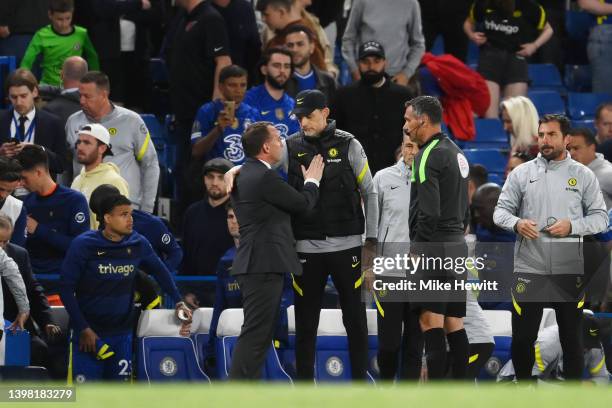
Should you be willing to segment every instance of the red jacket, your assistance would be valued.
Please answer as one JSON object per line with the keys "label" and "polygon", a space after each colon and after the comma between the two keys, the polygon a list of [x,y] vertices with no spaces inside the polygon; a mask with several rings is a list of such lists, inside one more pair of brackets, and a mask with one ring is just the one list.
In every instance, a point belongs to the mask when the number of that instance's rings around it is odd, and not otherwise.
{"label": "red jacket", "polygon": [[423,57],[422,62],[438,80],[438,84],[445,94],[441,99],[444,110],[443,120],[449,127],[455,137],[461,140],[473,140],[476,135],[473,113],[483,117],[490,104],[490,95],[484,78],[455,57],[449,54],[437,56],[427,52]]}

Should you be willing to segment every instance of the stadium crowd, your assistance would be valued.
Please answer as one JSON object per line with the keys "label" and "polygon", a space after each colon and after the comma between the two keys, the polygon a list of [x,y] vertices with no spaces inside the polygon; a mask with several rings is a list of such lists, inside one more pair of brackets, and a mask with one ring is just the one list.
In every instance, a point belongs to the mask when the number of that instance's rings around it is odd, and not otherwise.
{"label": "stadium crowd", "polygon": [[[612,1],[480,0],[4,0],[0,2],[0,59],[12,56],[14,65],[0,65],[4,88],[0,114],[0,268],[3,290],[0,311],[10,323],[5,331],[29,330],[31,365],[45,367],[51,377],[82,381],[131,379],[134,331],[140,311],[167,306],[175,308],[183,336],[189,334],[192,311],[206,305],[214,308],[205,360],[207,372],[214,373],[217,323],[223,308],[244,307],[245,320],[229,374],[232,379],[258,378],[269,346],[287,347],[287,307],[295,304],[295,378],[312,381],[319,314],[324,305],[342,309],[353,380],[367,379],[367,308],[378,310],[378,363],[381,380],[475,379],[493,352],[494,340],[482,309],[512,311],[512,360],[499,371],[499,380],[584,379],[607,383],[612,367],[611,319],[599,319],[592,314],[612,311],[610,254],[612,238]],[[498,267],[486,268],[472,278],[499,282],[499,295],[458,291],[456,299],[390,299],[374,286],[373,258],[401,254],[462,257],[487,252],[496,256]],[[535,97],[532,64],[545,64],[569,78],[571,65],[589,65],[590,77],[583,86],[600,97],[590,122],[575,123]],[[577,45],[567,29],[566,12],[580,9],[589,19],[589,34]],[[416,274],[422,280],[454,281],[453,271],[435,267]],[[503,157],[501,170],[470,154],[484,141],[484,154]],[[544,307],[555,308],[557,324],[538,334]],[[487,146],[490,135],[477,124],[490,119],[504,139]],[[65,306],[71,326],[60,327],[50,305]],[[406,276],[406,270],[396,270],[383,280],[393,283]],[[70,345],[70,357],[54,352]],[[567,88],[554,93],[567,100]]]}

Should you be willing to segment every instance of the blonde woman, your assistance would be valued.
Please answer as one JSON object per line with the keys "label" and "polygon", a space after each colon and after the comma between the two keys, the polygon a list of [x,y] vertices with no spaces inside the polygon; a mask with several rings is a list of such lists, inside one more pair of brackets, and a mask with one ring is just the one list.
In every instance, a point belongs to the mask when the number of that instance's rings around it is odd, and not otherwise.
{"label": "blonde woman", "polygon": [[511,136],[511,154],[518,152],[526,152],[534,157],[538,154],[537,138],[539,117],[536,109],[531,100],[523,96],[516,96],[504,100],[501,104],[501,117],[504,128]]}

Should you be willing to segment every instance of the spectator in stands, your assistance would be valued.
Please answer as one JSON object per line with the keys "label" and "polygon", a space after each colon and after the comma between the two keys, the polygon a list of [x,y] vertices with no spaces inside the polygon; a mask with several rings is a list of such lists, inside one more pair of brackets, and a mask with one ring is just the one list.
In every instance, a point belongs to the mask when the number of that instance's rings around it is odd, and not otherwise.
{"label": "spectator in stands", "polygon": [[288,82],[287,92],[291,97],[295,97],[300,91],[310,89],[317,89],[324,93],[328,100],[332,100],[336,89],[336,85],[334,77],[330,74],[319,69],[311,63],[311,61],[315,48],[315,37],[308,27],[299,25],[292,25],[285,30],[285,47],[291,51],[294,70],[292,78]]}
{"label": "spectator in stands", "polygon": [[[205,104],[199,109],[194,122],[191,137],[193,159],[198,163],[203,159],[207,160],[217,157],[222,157],[236,164],[241,164],[245,158],[241,143],[241,135],[251,123],[258,121],[259,117],[259,111],[243,102],[247,87],[248,75],[246,70],[236,65],[231,65],[222,69],[219,80],[221,98]],[[201,166],[197,172],[201,172]]]}
{"label": "spectator in stands", "polygon": [[385,48],[387,56],[387,72],[392,76],[391,80],[400,85],[407,86],[419,65],[425,50],[425,39],[422,32],[420,8],[417,0],[398,0],[382,2],[378,0],[354,0],[342,43],[342,54],[348,64],[354,79],[358,81],[361,73],[357,64],[356,54],[360,45],[368,41],[377,41]]}
{"label": "spectator in stands", "polygon": [[539,4],[543,7],[546,13],[546,17],[553,30],[553,34],[550,40],[540,47],[536,53],[529,59],[529,63],[549,63],[554,64],[558,68],[559,72],[564,72],[564,53],[563,49],[565,37],[565,17],[567,6],[567,2],[555,0],[537,0]]}
{"label": "spectator in stands", "polygon": [[[80,174],[76,177],[72,183],[71,188],[82,193],[89,203],[92,192],[99,186],[103,184],[109,184],[114,186],[118,189],[118,193],[129,197],[129,189],[127,181],[120,174],[119,169],[115,163],[109,162],[103,162],[104,157],[113,155],[110,143],[110,135],[107,129],[100,124],[93,123],[82,126],[79,130],[78,137],[75,148],[77,162],[83,166]],[[90,212],[90,225],[93,230],[98,229],[98,223],[93,212]]]}
{"label": "spectator in stands", "polygon": [[[229,161],[222,158],[210,159],[203,167],[202,177],[206,190],[206,197],[200,201],[193,204],[188,208],[184,215],[183,238],[184,257],[181,270],[182,274],[191,275],[214,275],[218,261],[228,249],[234,245],[233,240],[228,231],[227,226],[225,204],[229,199],[223,175],[234,165]],[[200,296],[200,301],[204,300]]]}
{"label": "spectator in stands", "polygon": [[596,137],[597,143],[600,144],[612,139],[612,101],[599,105],[596,111],[594,124],[597,131]]}
{"label": "spectator in stands", "polygon": [[18,66],[35,32],[47,24],[48,24],[48,5],[46,1],[34,0],[2,0],[0,3],[0,55],[15,56]]}
{"label": "spectator in stands", "polygon": [[47,152],[39,145],[26,145],[16,157],[22,167],[21,176],[24,187],[28,189],[31,193],[23,200],[28,212],[26,224],[27,236],[26,247],[30,255],[34,273],[59,273],[61,264],[68,248],[74,238],[89,229],[89,213],[86,199],[81,193],[55,183],[49,173],[48,157]]}
{"label": "spectator in stands", "polygon": [[592,92],[601,92],[612,93],[612,83],[610,80],[612,73],[609,57],[612,53],[612,3],[608,0],[578,0],[579,6],[595,16],[596,26],[591,29],[589,36],[587,47],[587,51],[592,71]]}
{"label": "spectator in stands", "polygon": [[257,64],[260,60],[262,44],[257,25],[254,10],[250,1],[242,0],[213,0],[212,3],[215,8],[221,15],[225,22],[229,39],[230,54],[232,63],[246,69],[252,81],[257,77]]}
{"label": "spectator in stands", "polygon": [[176,115],[175,136],[177,144],[177,165],[175,172],[179,202],[179,212],[183,211],[189,203],[194,202],[193,198],[188,196],[188,172],[191,155],[190,139],[193,122],[198,108],[203,104],[220,97],[218,82],[220,71],[226,66],[231,65],[230,44],[225,22],[220,14],[208,1],[196,0],[179,0],[176,4],[183,9],[177,17],[181,19],[175,29],[173,38],[166,38],[169,46],[166,57],[168,69],[172,112]]}
{"label": "spectator in stands", "polygon": [[504,0],[476,0],[471,7],[469,15],[464,24],[464,30],[469,39],[480,47],[478,71],[486,80],[490,95],[490,104],[485,117],[490,118],[497,118],[499,114],[500,95],[507,97],[526,95],[529,80],[527,58],[531,56],[544,44],[550,39],[553,34],[552,28],[546,19],[545,11],[539,4],[532,0],[523,0],[519,2]]}
{"label": "spectator in stands", "polygon": [[533,159],[533,157],[526,152],[521,151],[513,152],[508,161],[505,171],[505,178],[509,177],[508,176],[516,167]]}
{"label": "spectator in stands", "polygon": [[157,195],[159,175],[159,167],[157,154],[149,132],[142,118],[134,112],[122,107],[112,104],[109,99],[110,85],[108,77],[102,72],[90,71],[81,79],[79,87],[81,106],[82,110],[69,117],[66,126],[66,136],[68,144],[74,155],[73,166],[75,176],[80,174],[81,168],[76,156],[76,144],[80,130],[85,124],[98,123],[104,126],[112,137],[113,156],[106,156],[107,160],[117,165],[121,175],[128,182],[130,193],[129,197],[137,209],[152,213]]}
{"label": "spectator in stands", "polygon": [[451,54],[462,61],[466,61],[468,52],[468,40],[464,34],[463,29],[463,22],[467,16],[473,0],[419,0],[421,10],[422,26],[427,51],[431,51],[436,40],[440,35],[444,43],[444,53]]}
{"label": "spectator in stands", "polygon": [[22,247],[25,246],[26,236],[26,225],[27,211],[22,201],[12,196],[13,193],[21,181],[21,172],[22,168],[17,160],[0,156],[0,213],[10,219],[13,232],[10,242]]}
{"label": "spectator in stands", "polygon": [[488,171],[483,165],[479,164],[474,164],[469,166],[468,192],[468,204],[471,204],[473,195],[478,188],[484,184],[488,183]]}
{"label": "spectator in stands", "polygon": [[[157,255],[164,263],[174,276],[177,272],[179,267],[184,253],[175,238],[161,218],[139,210],[132,210],[133,225],[133,229],[148,240]],[[120,194],[120,190],[116,186],[109,184],[102,184],[95,189],[91,194],[89,202],[90,209],[95,214],[99,213],[100,202],[106,197],[113,194]],[[95,219],[99,223],[96,215],[94,215]]]}
{"label": "spectator in stands", "polygon": [[612,164],[604,158],[603,154],[596,152],[597,143],[594,134],[587,128],[575,128],[570,130],[567,148],[573,160],[575,160],[590,168],[596,175],[608,210],[612,209]]}
{"label": "spectator in stands", "polygon": [[403,136],[402,129],[403,125],[404,103],[413,97],[409,89],[393,82],[385,70],[386,65],[385,50],[381,44],[374,41],[364,43],[360,46],[357,63],[360,72],[358,81],[346,87],[338,89],[334,98],[331,102],[331,116],[336,120],[336,124],[339,129],[343,129],[355,136],[363,146],[367,154],[372,174],[381,169],[393,165],[392,153],[397,146],[402,143]]}
{"label": "spectator in stands", "polygon": [[[54,339],[61,333],[61,329],[53,321],[49,304],[43,288],[33,275],[28,253],[24,248],[8,242],[13,233],[12,223],[10,218],[4,215],[0,215],[0,246],[15,263],[23,280],[30,305],[30,315],[24,325],[30,334],[30,365],[50,368],[47,342]],[[2,279],[2,289],[4,308],[4,318],[10,321],[14,321],[19,313],[19,309],[11,290],[5,279]]]}
{"label": "spectator in stands", "polygon": [[68,58],[74,56],[85,56],[91,70],[100,70],[98,56],[89,37],[86,29],[72,24],[72,20],[74,9],[74,0],[49,0],[49,17],[51,24],[44,27],[37,31],[29,45],[21,62],[21,68],[32,69],[37,58],[42,55],[41,65],[42,73],[40,83],[57,86],[61,83],[60,75],[64,61]]}
{"label": "spectator in stands", "polygon": [[66,139],[60,119],[35,107],[35,100],[38,96],[38,82],[32,73],[25,69],[18,69],[9,75],[5,83],[12,106],[9,110],[0,112],[0,155],[11,158],[16,156],[25,146],[34,143],[44,147],[49,159],[50,169],[53,175],[62,173],[65,167],[66,155]]}
{"label": "spectator in stands", "polygon": [[333,63],[331,49],[328,39],[317,18],[311,14],[307,12],[302,4],[299,0],[259,0],[256,6],[269,30],[264,30],[263,35],[264,50],[268,48],[273,48],[283,46],[286,42],[286,30],[293,25],[299,25],[308,27],[315,37],[315,49],[311,58],[312,64],[321,70],[327,71],[336,74],[338,71]]}
{"label": "spectator in stands", "polygon": [[[3,285],[7,284],[9,291],[5,291],[5,293],[10,291],[13,297],[17,307],[12,309],[13,310],[17,309],[17,313],[13,314],[14,320],[7,329],[13,332],[18,329],[23,330],[29,317],[30,309],[27,291],[24,282],[17,265],[13,259],[8,256],[4,249],[0,249],[0,276]],[[4,318],[4,297],[0,301],[0,317]],[[3,324],[3,331],[6,330]],[[11,310],[9,304],[9,313]]]}
{"label": "spectator in stands", "polygon": [[537,143],[538,115],[537,111],[531,100],[523,96],[516,96],[505,99],[501,103],[501,118],[505,131],[511,136],[510,143],[512,152],[526,152],[535,157],[539,151]]}
{"label": "spectator in stands", "polygon": [[121,57],[121,28],[120,17],[141,10],[148,11],[157,0],[134,0],[130,1],[112,0],[96,0],[94,1],[79,1],[76,8],[74,18],[75,23],[87,29],[93,44],[98,54],[100,63],[100,70],[108,75],[111,81],[112,88],[111,93],[118,96],[124,92],[120,89],[122,72]]}
{"label": "spectator in stands", "polygon": [[88,66],[86,61],[82,57],[74,56],[68,58],[64,61],[60,75],[61,79],[61,87],[46,86],[42,86],[40,90],[41,98],[49,100],[42,109],[53,114],[60,118],[60,121],[64,127],[69,116],[81,109],[80,104],[79,84],[81,79],[88,71]]}
{"label": "spectator in stands", "polygon": [[295,104],[295,100],[286,93],[287,84],[292,74],[293,69],[292,64],[292,54],[287,50],[283,48],[269,48],[263,54],[260,71],[264,78],[264,83],[248,90],[243,102],[244,103],[258,110],[260,114],[260,120],[271,122],[279,131],[284,138],[299,131],[299,123],[291,113]]}

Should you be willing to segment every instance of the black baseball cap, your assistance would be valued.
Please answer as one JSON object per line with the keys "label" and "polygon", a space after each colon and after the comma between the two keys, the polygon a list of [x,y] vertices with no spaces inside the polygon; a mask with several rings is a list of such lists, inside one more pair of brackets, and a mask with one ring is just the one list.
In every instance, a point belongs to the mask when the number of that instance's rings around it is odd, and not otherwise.
{"label": "black baseball cap", "polygon": [[377,56],[381,58],[385,58],[385,54],[384,47],[379,43],[375,41],[369,41],[364,43],[359,47],[358,54],[358,59],[360,60],[365,58],[369,56]]}
{"label": "black baseball cap", "polygon": [[233,163],[226,159],[222,158],[214,158],[204,163],[202,170],[202,176],[203,176],[212,171],[215,171],[224,174],[228,171],[233,167],[234,167]]}
{"label": "black baseball cap", "polygon": [[296,95],[296,103],[292,113],[297,116],[303,116],[308,115],[315,110],[320,109],[327,107],[327,99],[325,95],[321,91],[314,89],[309,90],[305,90],[300,92]]}
{"label": "black baseball cap", "polygon": [[601,348],[601,340],[600,327],[595,317],[585,312],[583,319],[583,343],[585,349]]}

